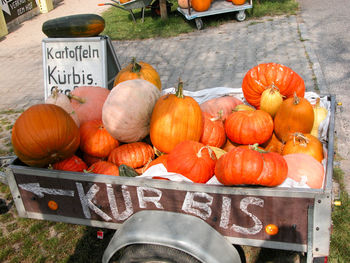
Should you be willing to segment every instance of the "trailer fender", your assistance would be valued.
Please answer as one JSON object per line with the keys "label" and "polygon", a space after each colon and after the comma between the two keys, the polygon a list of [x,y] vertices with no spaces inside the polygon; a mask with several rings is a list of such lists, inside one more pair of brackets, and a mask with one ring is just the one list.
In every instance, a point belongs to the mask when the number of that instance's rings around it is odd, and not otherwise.
{"label": "trailer fender", "polygon": [[146,210],[136,213],[123,223],[114,235],[104,253],[102,260],[103,263],[108,263],[114,254],[121,249],[127,246],[135,244],[148,244],[159,245],[176,249],[186,253],[202,262],[209,263],[241,263],[240,255],[234,246],[223,236],[209,225],[199,218],[194,216],[166,211],[159,211]]}

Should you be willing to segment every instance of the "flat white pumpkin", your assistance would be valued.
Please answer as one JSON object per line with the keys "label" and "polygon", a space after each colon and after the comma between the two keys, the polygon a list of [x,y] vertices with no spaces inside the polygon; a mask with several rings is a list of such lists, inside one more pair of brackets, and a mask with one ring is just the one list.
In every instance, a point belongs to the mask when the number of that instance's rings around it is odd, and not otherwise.
{"label": "flat white pumpkin", "polygon": [[105,102],[102,109],[102,119],[105,129],[118,141],[127,143],[139,141],[146,137],[149,133],[150,127],[150,120],[153,109],[156,102],[159,98],[161,94],[158,88],[154,84],[142,79],[134,79],[121,82],[112,89]]}

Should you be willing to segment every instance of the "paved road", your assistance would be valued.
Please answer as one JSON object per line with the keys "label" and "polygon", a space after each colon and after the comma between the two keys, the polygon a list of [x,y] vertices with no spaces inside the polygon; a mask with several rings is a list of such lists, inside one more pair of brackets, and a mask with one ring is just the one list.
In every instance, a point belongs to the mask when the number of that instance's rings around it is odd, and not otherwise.
{"label": "paved road", "polygon": [[340,166],[345,173],[345,178],[347,185],[348,192],[350,193],[350,98],[349,90],[350,84],[350,37],[349,33],[350,29],[350,19],[349,15],[350,5],[350,1],[346,0],[321,0],[317,1],[309,0],[299,0],[301,7],[301,17],[309,32],[307,41],[311,42],[312,47],[320,64],[327,88],[330,93],[336,94],[337,98],[342,104],[338,109],[336,116],[337,145],[337,153],[341,159]]}

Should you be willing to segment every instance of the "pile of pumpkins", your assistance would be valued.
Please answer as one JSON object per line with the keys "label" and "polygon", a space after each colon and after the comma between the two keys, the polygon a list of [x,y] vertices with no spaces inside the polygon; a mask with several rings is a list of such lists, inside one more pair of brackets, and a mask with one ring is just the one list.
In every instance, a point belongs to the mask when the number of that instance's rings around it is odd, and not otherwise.
{"label": "pile of pumpkins", "polygon": [[242,83],[242,90],[245,101],[238,97],[224,96],[208,100],[200,104],[193,98],[183,94],[184,85],[180,79],[175,94],[161,94],[162,87],[159,75],[151,65],[133,59],[131,63],[120,71],[116,77],[113,90],[92,86],[77,87],[68,96],[56,89],[44,104],[36,104],[24,111],[15,122],[12,132],[12,143],[15,153],[22,162],[29,166],[69,171],[101,174],[133,176],[141,174],[154,165],[162,163],[168,171],[178,173],[197,183],[206,183],[215,175],[218,181],[225,185],[259,185],[272,187],[280,185],[288,177],[298,182],[304,180],[310,188],[321,188],[324,180],[323,153],[323,146],[318,137],[318,127],[328,114],[327,110],[318,104],[313,105],[304,97],[305,91],[304,81],[297,73],[284,65],[273,63],[260,64],[250,69],[246,74]]}
{"label": "pile of pumpkins", "polygon": [[[206,11],[210,8],[213,1],[216,1],[214,0],[178,0],[178,5],[179,7],[184,9],[188,9],[189,7],[198,12],[202,12]],[[225,0],[235,5],[242,5],[247,1],[245,0]]]}

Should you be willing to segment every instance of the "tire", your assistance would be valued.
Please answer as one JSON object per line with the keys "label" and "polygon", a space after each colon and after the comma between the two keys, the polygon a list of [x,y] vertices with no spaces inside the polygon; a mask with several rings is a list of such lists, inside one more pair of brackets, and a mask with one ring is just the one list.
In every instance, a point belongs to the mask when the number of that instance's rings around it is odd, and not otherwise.
{"label": "tire", "polygon": [[203,22],[201,18],[196,18],[195,21],[196,26],[198,30],[201,30],[203,27]]}
{"label": "tire", "polygon": [[237,21],[241,22],[245,20],[246,18],[245,10],[239,10],[241,11],[237,12],[236,17]]}
{"label": "tire", "polygon": [[147,244],[134,244],[136,245],[131,245],[124,248],[113,258],[111,262],[126,263],[201,263],[200,261],[186,253],[177,249],[159,245]]}

